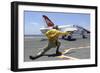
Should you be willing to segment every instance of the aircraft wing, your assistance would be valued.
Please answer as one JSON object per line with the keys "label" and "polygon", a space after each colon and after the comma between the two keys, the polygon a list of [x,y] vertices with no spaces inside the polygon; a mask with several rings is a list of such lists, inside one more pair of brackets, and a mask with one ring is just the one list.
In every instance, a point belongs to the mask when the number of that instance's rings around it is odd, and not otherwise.
{"label": "aircraft wing", "polygon": [[72,25],[61,25],[63,26],[58,26],[59,30],[63,32],[72,31],[77,31],[78,29]]}
{"label": "aircraft wing", "polygon": [[[58,25],[59,30],[63,32],[71,31],[74,32],[72,31],[77,31],[77,28],[73,27],[60,27],[60,29]],[[44,28],[40,28],[40,30],[43,34],[47,32],[49,30],[53,28],[51,27],[45,28],[44,26]]]}
{"label": "aircraft wing", "polygon": [[71,31],[73,31],[71,32],[76,31],[77,31],[77,28],[65,28],[60,30],[64,32]]}

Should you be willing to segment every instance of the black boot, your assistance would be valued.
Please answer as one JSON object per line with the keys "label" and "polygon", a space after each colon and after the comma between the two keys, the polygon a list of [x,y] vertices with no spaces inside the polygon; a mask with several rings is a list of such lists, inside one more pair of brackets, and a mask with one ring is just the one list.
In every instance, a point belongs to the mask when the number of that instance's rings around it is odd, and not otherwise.
{"label": "black boot", "polygon": [[62,53],[60,52],[56,52],[57,57],[58,56],[62,55]]}
{"label": "black boot", "polygon": [[34,60],[42,56],[43,55],[38,55],[40,56],[30,56],[28,57],[32,60]]}

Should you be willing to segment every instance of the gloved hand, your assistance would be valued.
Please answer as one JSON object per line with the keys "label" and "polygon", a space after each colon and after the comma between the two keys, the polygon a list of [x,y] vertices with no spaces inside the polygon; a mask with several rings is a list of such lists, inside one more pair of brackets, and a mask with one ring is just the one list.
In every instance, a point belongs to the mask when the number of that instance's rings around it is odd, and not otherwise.
{"label": "gloved hand", "polygon": [[69,34],[70,34],[74,33],[71,31],[66,32]]}

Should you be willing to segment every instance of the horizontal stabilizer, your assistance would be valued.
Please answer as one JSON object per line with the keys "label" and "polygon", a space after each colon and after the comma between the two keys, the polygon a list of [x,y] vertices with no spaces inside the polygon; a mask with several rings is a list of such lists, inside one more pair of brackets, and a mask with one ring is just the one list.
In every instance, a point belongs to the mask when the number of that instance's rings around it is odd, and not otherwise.
{"label": "horizontal stabilizer", "polygon": [[90,31],[82,27],[78,26],[75,27],[82,29],[88,33],[90,33]]}

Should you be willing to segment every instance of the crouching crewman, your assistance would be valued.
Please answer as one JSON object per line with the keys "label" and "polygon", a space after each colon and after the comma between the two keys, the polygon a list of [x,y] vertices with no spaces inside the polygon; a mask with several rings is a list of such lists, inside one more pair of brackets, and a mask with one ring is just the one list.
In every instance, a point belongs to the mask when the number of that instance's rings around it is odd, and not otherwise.
{"label": "crouching crewman", "polygon": [[58,26],[54,26],[53,29],[48,30],[45,34],[47,36],[48,40],[48,45],[44,48],[35,56],[30,56],[30,60],[31,58],[33,60],[42,56],[49,50],[52,48],[56,48],[56,52],[57,56],[61,55],[62,54],[59,50],[59,48],[61,44],[62,43],[60,43],[58,38],[60,37],[58,36],[68,35],[72,33],[70,32],[62,32],[58,30]]}

